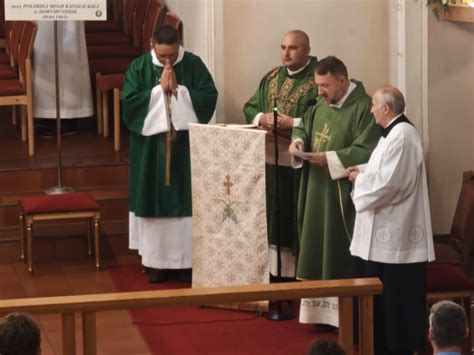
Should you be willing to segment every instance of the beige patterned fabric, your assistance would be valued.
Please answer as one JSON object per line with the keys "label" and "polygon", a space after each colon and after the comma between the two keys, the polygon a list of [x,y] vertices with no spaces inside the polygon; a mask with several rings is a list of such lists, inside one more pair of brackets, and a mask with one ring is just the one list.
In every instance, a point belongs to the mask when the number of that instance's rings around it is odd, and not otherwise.
{"label": "beige patterned fabric", "polygon": [[[212,125],[189,124],[190,139],[193,211],[193,288],[264,284],[269,283],[268,251],[265,192],[265,132],[259,130],[223,127]],[[225,305],[233,308],[266,311],[269,305],[265,302]]]}

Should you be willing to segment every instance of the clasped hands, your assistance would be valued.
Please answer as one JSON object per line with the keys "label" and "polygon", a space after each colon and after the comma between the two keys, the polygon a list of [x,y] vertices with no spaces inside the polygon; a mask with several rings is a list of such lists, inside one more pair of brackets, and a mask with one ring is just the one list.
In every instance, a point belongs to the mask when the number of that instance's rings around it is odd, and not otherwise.
{"label": "clasped hands", "polygon": [[[312,164],[314,164],[320,167],[323,167],[327,165],[327,161],[326,152],[319,152],[312,156],[305,158],[307,160]],[[290,144],[289,149],[290,154],[294,154],[300,152],[304,152],[304,144],[302,141],[296,140],[298,141],[294,141]]]}
{"label": "clasped hands", "polygon": [[[293,119],[292,117],[279,112],[277,114],[277,122],[278,128],[287,129],[292,129],[293,125]],[[259,124],[260,125],[266,129],[269,130],[273,129],[274,123],[274,116],[273,112],[268,112],[266,113],[265,113],[260,117]]]}
{"label": "clasped hands", "polygon": [[160,78],[160,84],[164,93],[169,93],[169,92],[175,95],[177,94],[177,82],[176,75],[172,66],[169,60],[166,60],[166,63],[163,71]]}

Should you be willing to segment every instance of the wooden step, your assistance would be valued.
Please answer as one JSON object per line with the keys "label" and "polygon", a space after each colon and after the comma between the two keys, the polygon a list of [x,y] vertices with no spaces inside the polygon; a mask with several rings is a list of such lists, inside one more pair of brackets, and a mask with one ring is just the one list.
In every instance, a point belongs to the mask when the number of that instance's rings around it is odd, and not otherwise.
{"label": "wooden step", "polygon": [[[128,165],[124,164],[117,165],[83,166],[64,168],[62,172],[62,186],[69,186],[77,190],[98,186],[128,185]],[[45,169],[12,169],[0,171],[0,195],[6,194],[38,191],[45,190],[58,184],[58,173],[56,168],[47,168]],[[0,199],[0,203],[4,202]]]}

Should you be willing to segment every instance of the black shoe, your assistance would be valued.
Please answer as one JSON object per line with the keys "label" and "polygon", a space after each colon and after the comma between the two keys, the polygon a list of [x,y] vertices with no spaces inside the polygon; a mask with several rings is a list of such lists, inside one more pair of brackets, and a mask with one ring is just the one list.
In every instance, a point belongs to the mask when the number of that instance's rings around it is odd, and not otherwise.
{"label": "black shoe", "polygon": [[67,136],[74,135],[79,133],[78,128],[77,119],[65,119],[61,121],[61,135],[63,136]]}
{"label": "black shoe", "polygon": [[[51,120],[41,119],[39,123],[37,124],[38,128],[38,133],[39,137],[44,138],[55,138],[57,133],[56,124],[56,120]],[[61,121],[61,136],[69,136],[74,135],[79,133],[77,126],[77,119],[65,119]]]}
{"label": "black shoe", "polygon": [[55,138],[56,136],[56,127],[51,128],[47,127],[39,127],[38,130],[38,136],[41,138],[48,138],[46,139]]}
{"label": "black shoe", "polygon": [[187,268],[189,269],[180,269],[178,272],[178,280],[184,282],[191,283],[192,281],[192,268]]}
{"label": "black shoe", "polygon": [[149,280],[148,278],[149,283],[159,283],[163,282],[167,280],[167,274],[165,270],[149,268]]}
{"label": "black shoe", "polygon": [[56,125],[56,120],[54,119],[36,118],[35,120],[35,124],[37,128],[41,129],[42,127],[43,129],[46,128],[55,129]]}

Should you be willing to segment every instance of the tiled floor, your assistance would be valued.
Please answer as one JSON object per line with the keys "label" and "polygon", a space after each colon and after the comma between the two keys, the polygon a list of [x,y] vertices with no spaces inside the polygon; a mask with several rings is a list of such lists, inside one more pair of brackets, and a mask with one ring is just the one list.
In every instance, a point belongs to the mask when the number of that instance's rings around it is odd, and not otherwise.
{"label": "tiled floor", "polygon": [[[31,275],[27,272],[25,264],[19,263],[0,264],[0,299],[70,295],[115,292],[116,289],[106,270],[97,272],[89,259],[82,260],[41,262],[35,265],[35,275]],[[133,324],[128,311],[97,312],[96,322],[97,326],[97,346],[98,354],[112,354],[117,355],[124,354],[150,354],[148,348],[138,330]],[[63,354],[61,342],[61,320],[59,314],[34,316],[42,331],[42,355]],[[80,347],[82,340],[80,316],[76,316],[76,334],[77,354],[82,354]],[[137,261],[134,257],[122,261]]]}

